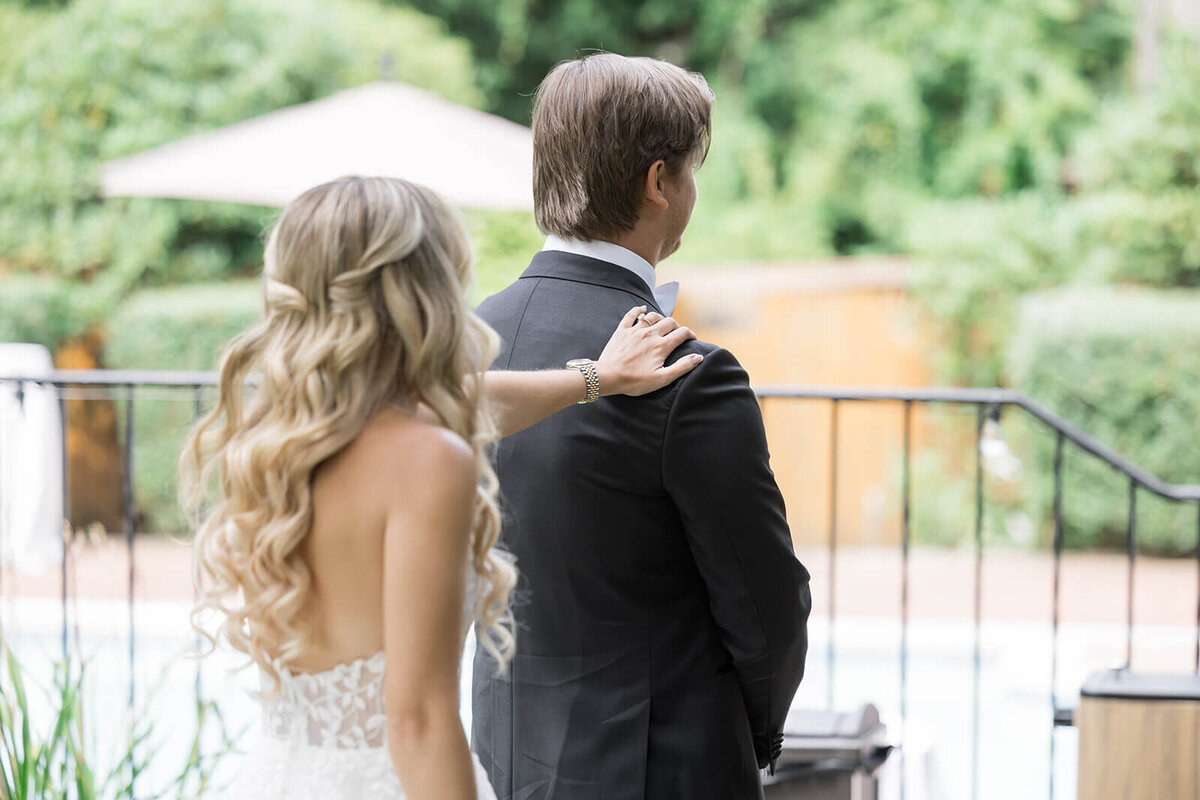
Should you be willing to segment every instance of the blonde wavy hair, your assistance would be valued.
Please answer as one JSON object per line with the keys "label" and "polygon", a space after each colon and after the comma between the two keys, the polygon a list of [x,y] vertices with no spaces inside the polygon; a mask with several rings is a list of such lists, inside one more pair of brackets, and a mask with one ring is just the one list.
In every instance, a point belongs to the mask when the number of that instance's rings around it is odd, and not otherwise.
{"label": "blonde wavy hair", "polygon": [[472,277],[470,243],[458,215],[431,190],[395,178],[347,177],[309,189],[287,206],[268,237],[264,259],[264,318],[230,343],[221,361],[218,405],[194,427],[181,458],[181,495],[197,526],[194,548],[199,599],[192,618],[197,629],[211,610],[222,618],[215,636],[204,633],[212,646],[221,636],[278,680],[275,662],[286,666],[305,650],[309,634],[298,623],[312,579],[300,550],[314,517],[311,481],[316,468],[355,440],[375,413],[388,402],[425,405],[474,449],[479,480],[475,498],[470,560],[484,587],[474,614],[479,623],[479,642],[503,668],[515,648],[507,601],[516,576],[511,556],[495,548],[500,528],[496,476],[485,449],[498,435],[486,408],[481,376],[498,352],[497,335],[470,310],[465,294]]}

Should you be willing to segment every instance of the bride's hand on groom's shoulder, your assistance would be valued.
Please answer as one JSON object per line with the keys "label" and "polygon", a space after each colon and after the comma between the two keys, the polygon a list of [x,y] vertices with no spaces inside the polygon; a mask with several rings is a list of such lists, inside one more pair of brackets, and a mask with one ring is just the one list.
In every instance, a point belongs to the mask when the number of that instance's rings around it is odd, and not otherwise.
{"label": "bride's hand on groom's shoulder", "polygon": [[605,395],[622,394],[638,396],[663,388],[694,369],[704,358],[698,354],[686,355],[667,367],[663,365],[667,357],[680,346],[698,337],[689,328],[682,326],[674,319],[640,306],[632,309],[624,316],[595,364],[600,382],[600,394]]}

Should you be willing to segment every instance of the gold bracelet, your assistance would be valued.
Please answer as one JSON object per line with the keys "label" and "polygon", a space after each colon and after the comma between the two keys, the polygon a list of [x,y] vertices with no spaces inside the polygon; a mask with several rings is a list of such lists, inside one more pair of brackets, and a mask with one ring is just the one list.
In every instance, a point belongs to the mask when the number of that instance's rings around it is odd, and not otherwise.
{"label": "gold bracelet", "polygon": [[594,362],[589,359],[572,359],[565,364],[567,368],[579,371],[584,376],[586,387],[586,398],[576,403],[581,405],[595,402],[600,397],[600,387],[598,374]]}

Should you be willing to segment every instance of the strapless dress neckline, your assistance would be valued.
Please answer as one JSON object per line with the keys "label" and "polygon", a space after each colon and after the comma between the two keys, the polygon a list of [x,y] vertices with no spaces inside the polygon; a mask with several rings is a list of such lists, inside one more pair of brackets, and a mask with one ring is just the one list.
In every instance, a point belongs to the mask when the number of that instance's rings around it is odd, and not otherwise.
{"label": "strapless dress neckline", "polygon": [[[258,737],[245,757],[234,781],[221,795],[221,800],[401,800],[405,798],[386,746],[386,719],[384,697],[386,654],[382,651],[312,672],[291,669],[275,658],[270,661],[280,679],[276,687],[264,674],[260,701],[262,715]],[[472,756],[479,800],[495,800],[495,794],[477,757]],[[477,602],[476,583],[469,568],[466,610],[473,611]],[[470,622],[469,618],[463,622],[464,633]]]}

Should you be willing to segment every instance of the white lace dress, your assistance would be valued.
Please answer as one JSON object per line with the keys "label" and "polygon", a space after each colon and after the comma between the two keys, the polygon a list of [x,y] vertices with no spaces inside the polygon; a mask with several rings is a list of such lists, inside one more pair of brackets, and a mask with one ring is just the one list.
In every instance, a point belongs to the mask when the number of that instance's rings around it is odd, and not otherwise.
{"label": "white lace dress", "polygon": [[[261,728],[256,742],[247,754],[233,783],[220,796],[221,800],[400,800],[406,798],[385,744],[386,724],[384,697],[385,656],[383,652],[317,673],[293,673],[276,663],[282,679],[278,694],[263,701]],[[495,800],[496,796],[477,757],[473,756],[478,800]],[[469,598],[476,596],[472,580]]]}

